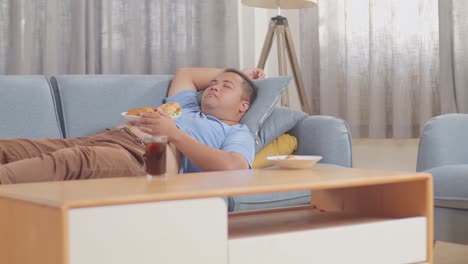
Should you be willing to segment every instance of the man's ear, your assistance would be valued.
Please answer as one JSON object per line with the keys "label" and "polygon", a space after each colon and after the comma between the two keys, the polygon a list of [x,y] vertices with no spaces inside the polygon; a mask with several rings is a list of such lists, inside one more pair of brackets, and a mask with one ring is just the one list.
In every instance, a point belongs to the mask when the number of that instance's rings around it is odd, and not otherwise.
{"label": "man's ear", "polygon": [[247,101],[242,101],[242,102],[239,109],[239,113],[245,113],[250,107],[250,103]]}

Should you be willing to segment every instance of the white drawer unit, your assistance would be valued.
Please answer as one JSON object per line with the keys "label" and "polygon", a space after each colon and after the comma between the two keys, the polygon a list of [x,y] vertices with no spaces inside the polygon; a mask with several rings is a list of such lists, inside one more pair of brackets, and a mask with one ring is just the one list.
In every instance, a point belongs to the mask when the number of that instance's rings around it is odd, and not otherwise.
{"label": "white drawer unit", "polygon": [[323,213],[306,209],[264,214],[255,214],[239,217],[232,217],[230,221],[229,264],[250,264],[261,263],[278,264],[282,263],[307,264],[313,263],[330,264],[352,263],[367,264],[396,264],[425,262],[427,253],[426,248],[426,217],[415,217],[399,219],[388,219],[364,217],[339,213]]}

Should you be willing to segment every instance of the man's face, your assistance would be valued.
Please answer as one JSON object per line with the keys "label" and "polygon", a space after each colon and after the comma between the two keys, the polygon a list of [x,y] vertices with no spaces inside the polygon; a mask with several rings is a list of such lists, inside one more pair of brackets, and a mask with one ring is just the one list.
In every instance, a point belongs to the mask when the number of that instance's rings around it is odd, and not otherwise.
{"label": "man's face", "polygon": [[238,114],[245,106],[248,101],[242,99],[243,90],[242,85],[243,81],[241,77],[235,73],[229,72],[224,72],[211,81],[210,85],[204,92],[201,100],[202,110],[206,113],[219,118],[227,114]]}

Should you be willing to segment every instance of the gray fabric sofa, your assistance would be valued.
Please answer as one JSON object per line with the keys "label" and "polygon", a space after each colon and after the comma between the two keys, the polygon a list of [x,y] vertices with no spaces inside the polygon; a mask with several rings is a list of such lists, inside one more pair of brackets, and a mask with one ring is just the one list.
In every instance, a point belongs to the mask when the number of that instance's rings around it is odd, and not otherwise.
{"label": "gray fabric sofa", "polygon": [[417,164],[417,171],[424,171],[432,174],[434,183],[434,226],[435,240],[445,241],[453,243],[468,244],[468,114],[447,114],[432,118],[424,126],[420,141]]}
{"label": "gray fabric sofa", "polygon": [[[154,106],[159,105],[167,92],[172,76],[152,75],[64,75],[60,76],[0,76],[0,138],[65,138],[92,135],[125,121],[119,114],[130,108],[149,105]],[[284,111],[276,107],[272,100],[277,100],[281,91],[286,88],[290,77],[267,78],[258,82],[259,95],[244,121],[257,137],[257,150],[278,136],[270,134],[272,130],[279,134],[287,131],[298,138],[297,154],[317,155],[324,156],[319,165],[327,165],[351,167],[351,139],[348,126],[342,119],[326,116],[308,116],[297,111],[288,110],[289,115],[295,114],[296,119],[284,115]],[[304,204],[310,203],[310,192],[289,192],[249,196],[229,197],[228,206],[230,211],[255,209]],[[291,127],[275,126],[266,130],[265,125],[272,122],[276,125],[292,122]]]}

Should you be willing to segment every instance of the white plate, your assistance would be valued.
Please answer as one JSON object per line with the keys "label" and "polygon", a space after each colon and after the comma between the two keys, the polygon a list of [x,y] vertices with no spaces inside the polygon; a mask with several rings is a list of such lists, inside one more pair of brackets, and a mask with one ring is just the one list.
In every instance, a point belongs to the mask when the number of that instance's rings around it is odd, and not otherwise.
{"label": "white plate", "polygon": [[322,156],[316,156],[294,155],[281,155],[279,156],[271,156],[267,157],[267,159],[276,165],[281,168],[288,169],[305,169],[313,167],[315,163],[316,163],[322,159]]}
{"label": "white plate", "polygon": [[135,121],[141,118],[140,116],[131,115],[127,115],[127,112],[122,112],[121,115],[123,118],[129,121]]}

